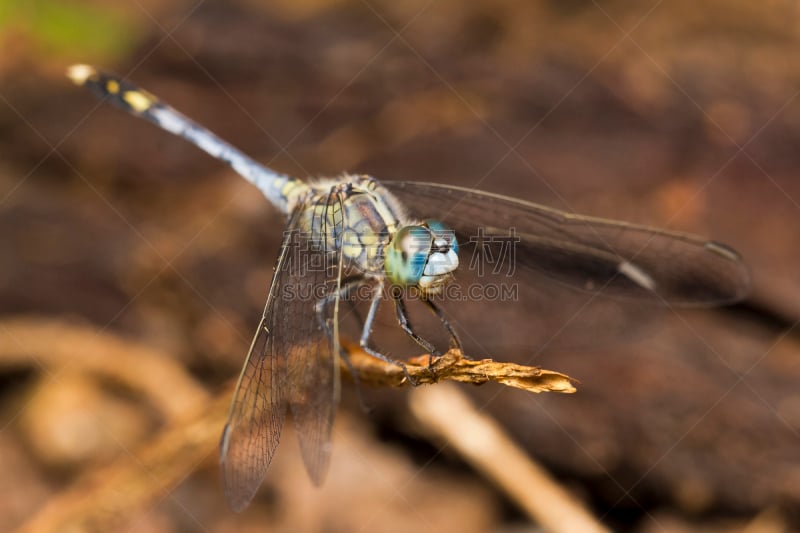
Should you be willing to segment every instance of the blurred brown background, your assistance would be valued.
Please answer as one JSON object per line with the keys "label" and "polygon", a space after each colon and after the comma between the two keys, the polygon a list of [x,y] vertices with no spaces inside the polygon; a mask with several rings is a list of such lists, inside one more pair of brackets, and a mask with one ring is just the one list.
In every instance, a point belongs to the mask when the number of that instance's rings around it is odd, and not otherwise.
{"label": "blurred brown background", "polygon": [[[536,363],[580,379],[578,394],[535,396],[494,386],[468,388],[481,409],[497,417],[511,435],[579,497],[608,528],[636,531],[777,531],[800,528],[800,374],[798,254],[800,247],[800,54],[800,12],[794,2],[591,1],[409,2],[302,0],[75,2],[42,1],[0,4],[0,338],[0,494],[0,531],[18,526],[87,473],[131,458],[188,405],[199,405],[237,375],[267,293],[284,219],[232,171],[184,142],[94,100],[63,77],[66,66],[81,61],[117,72],[150,90],[269,166],[301,178],[360,171],[384,179],[437,181],[506,194],[558,208],[707,235],[738,248],[751,268],[754,289],[748,302],[726,309],[621,313],[612,329],[586,318],[553,335],[553,343],[524,336],[542,318],[527,305],[511,311],[515,323],[490,324],[479,337],[488,354],[523,360],[536,351]],[[227,511],[220,492],[215,449],[205,450],[153,501],[133,509],[119,528],[126,531],[359,530],[512,530],[528,520],[500,491],[446,450],[421,436],[405,413],[405,391],[363,391],[366,413],[352,387],[346,384],[328,485],[317,492],[306,479],[289,429],[255,504],[239,516]],[[557,301],[537,302],[542,314]],[[159,484],[158,470],[144,476]]]}

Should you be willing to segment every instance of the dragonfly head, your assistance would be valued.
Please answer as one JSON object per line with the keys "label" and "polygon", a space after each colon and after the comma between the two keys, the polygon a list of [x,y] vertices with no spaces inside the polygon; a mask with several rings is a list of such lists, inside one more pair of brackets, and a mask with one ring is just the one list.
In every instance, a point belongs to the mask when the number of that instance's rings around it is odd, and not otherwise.
{"label": "dragonfly head", "polygon": [[405,287],[416,286],[425,293],[436,294],[452,276],[453,271],[458,267],[458,244],[453,231],[439,221],[427,220],[420,224],[404,226],[396,232],[387,248],[385,260],[385,270],[388,278],[392,283]]}

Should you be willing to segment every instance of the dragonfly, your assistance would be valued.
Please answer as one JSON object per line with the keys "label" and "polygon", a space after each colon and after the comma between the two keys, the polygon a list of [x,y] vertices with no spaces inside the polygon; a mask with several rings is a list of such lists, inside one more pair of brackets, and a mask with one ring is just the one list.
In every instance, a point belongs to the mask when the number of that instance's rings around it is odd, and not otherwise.
{"label": "dragonfly", "polygon": [[264,310],[238,381],[220,444],[221,479],[230,508],[240,512],[251,502],[266,474],[277,447],[287,412],[291,411],[305,467],[314,485],[322,484],[330,463],[333,419],[340,395],[340,360],[348,361],[340,343],[339,318],[341,303],[354,292],[367,288],[369,305],[360,334],[360,345],[368,354],[406,369],[402,363],[372,346],[371,334],[378,308],[382,301],[391,300],[399,327],[430,355],[442,353],[410,323],[405,302],[410,291],[414,291],[446,330],[451,347],[461,348],[459,337],[434,300],[465,266],[459,263],[459,245],[515,230],[515,277],[543,275],[583,291],[640,298],[681,305],[721,305],[744,299],[749,287],[748,271],[738,252],[723,244],[688,234],[564,212],[525,201],[467,188],[432,183],[379,181],[367,175],[349,175],[308,183],[269,169],[148,92],[122,78],[85,65],[73,65],[67,73],[73,81],[120,108],[190,142],[213,157],[224,162],[253,185],[288,219]]}

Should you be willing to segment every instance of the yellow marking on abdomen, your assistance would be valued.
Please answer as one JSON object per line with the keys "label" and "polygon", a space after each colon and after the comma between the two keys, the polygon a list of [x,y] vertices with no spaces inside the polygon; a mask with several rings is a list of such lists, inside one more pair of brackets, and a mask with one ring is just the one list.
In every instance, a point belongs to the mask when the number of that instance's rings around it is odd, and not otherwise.
{"label": "yellow marking on abdomen", "polygon": [[283,198],[288,198],[295,189],[297,185],[294,181],[287,181],[283,186],[280,191],[280,193]]}
{"label": "yellow marking on abdomen", "polygon": [[141,113],[149,109],[156,100],[143,92],[139,91],[127,91],[122,96],[123,100],[134,110]]}

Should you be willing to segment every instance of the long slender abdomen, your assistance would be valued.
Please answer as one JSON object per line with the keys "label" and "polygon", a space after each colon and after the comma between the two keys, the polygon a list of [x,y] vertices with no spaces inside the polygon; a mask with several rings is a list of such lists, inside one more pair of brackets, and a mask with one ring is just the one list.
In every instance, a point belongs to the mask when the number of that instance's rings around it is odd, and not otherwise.
{"label": "long slender abdomen", "polygon": [[156,96],[117,76],[99,71],[89,65],[74,65],[68,69],[68,75],[76,84],[87,87],[97,96],[136,116],[143,118],[165,130],[185,139],[210,155],[228,164],[239,174],[254,185],[278,208],[284,213],[288,213],[293,207],[295,201],[308,190],[308,186],[300,180],[275,172],[259,163],[210,131],[161,101]]}

